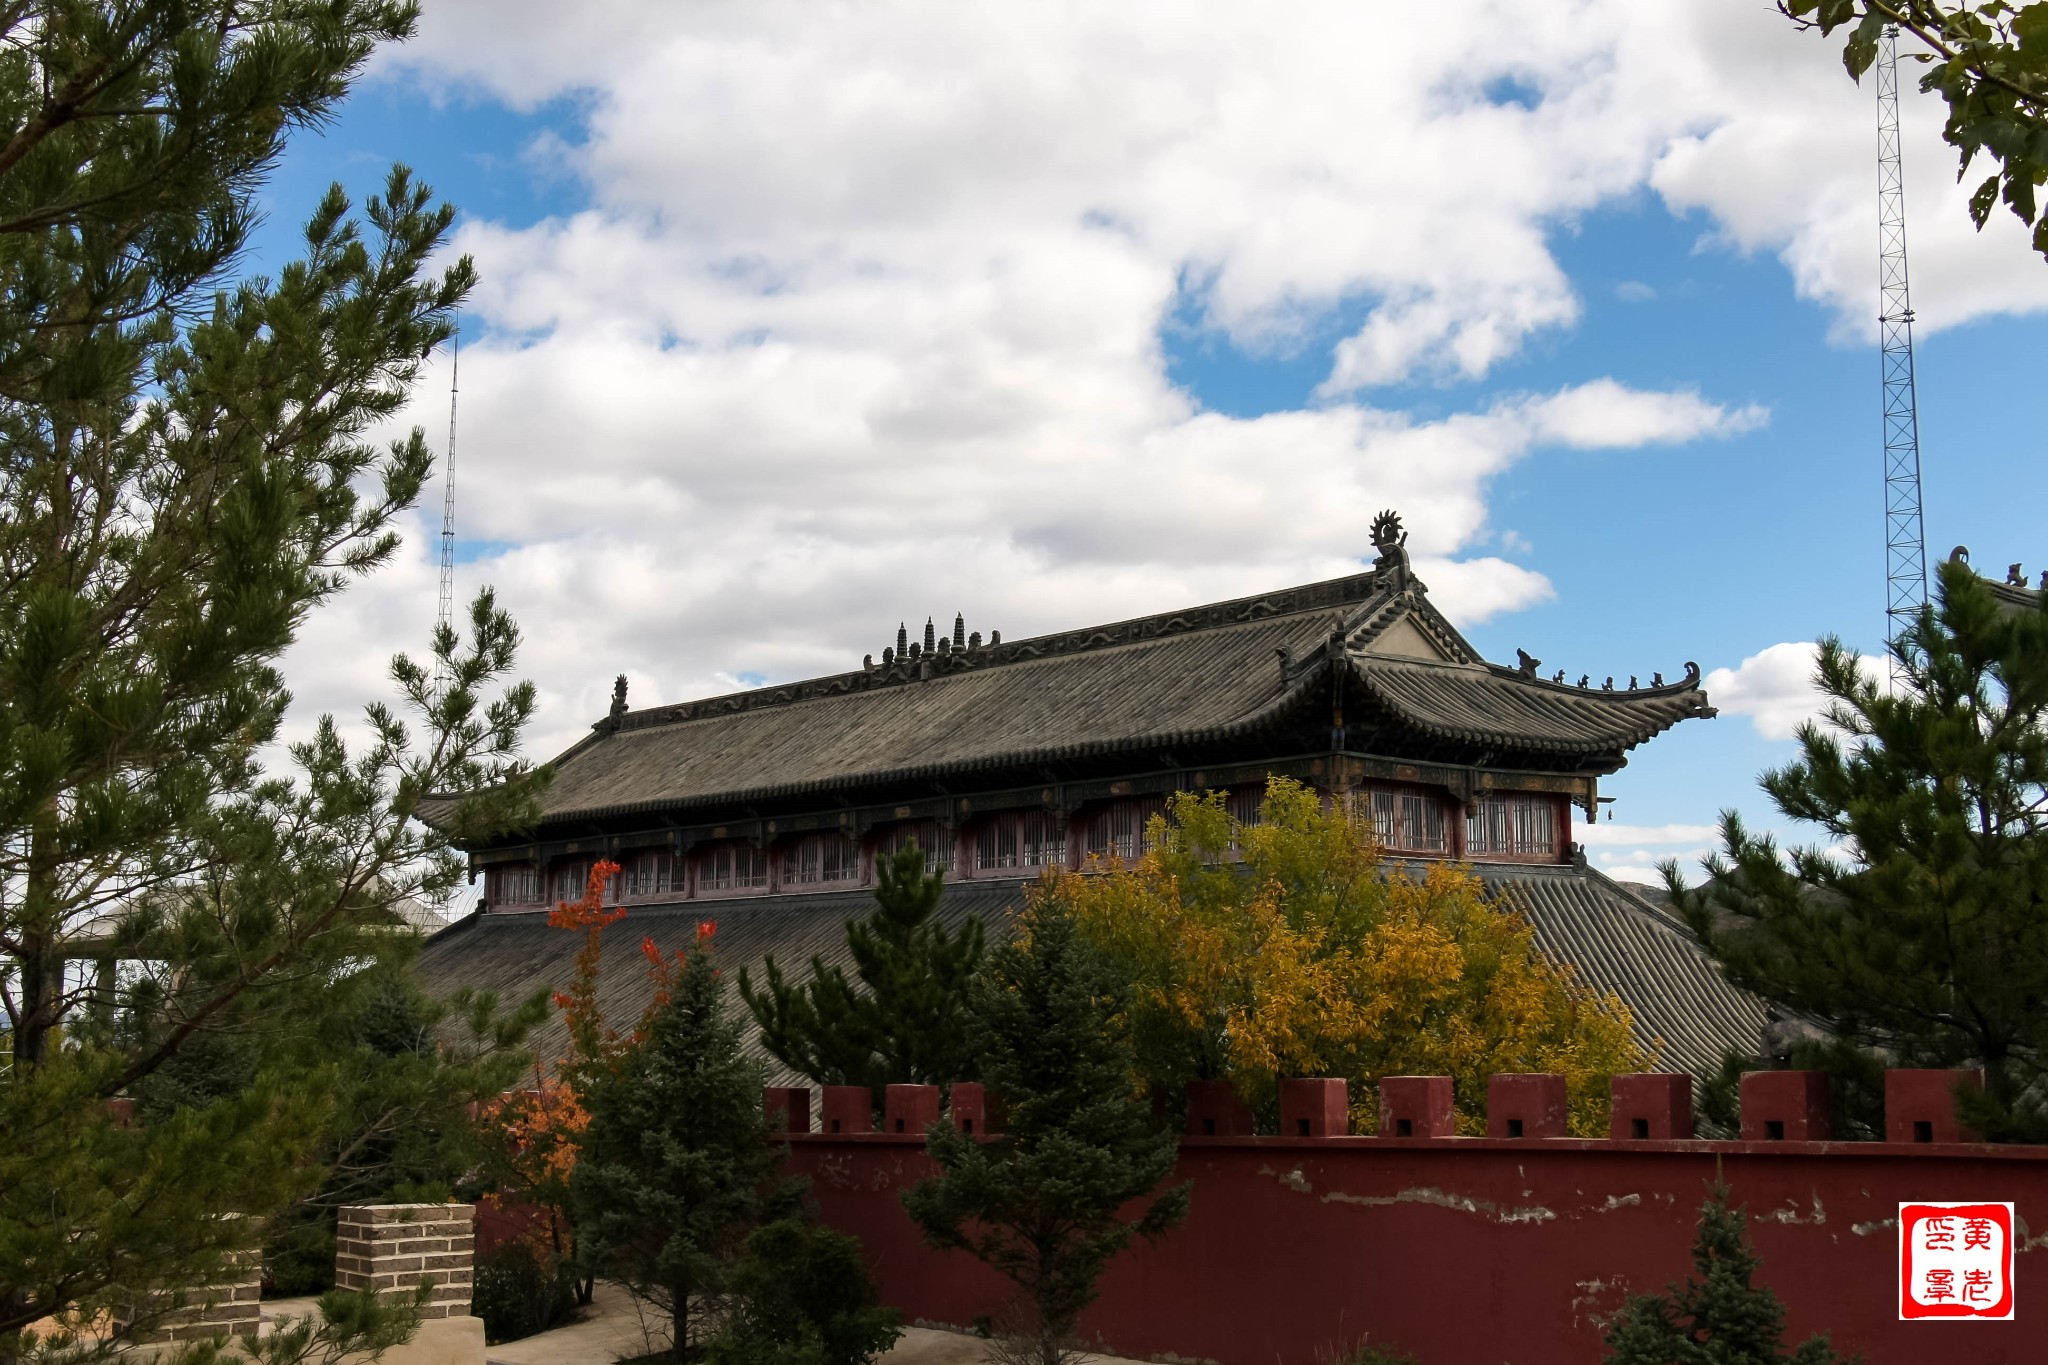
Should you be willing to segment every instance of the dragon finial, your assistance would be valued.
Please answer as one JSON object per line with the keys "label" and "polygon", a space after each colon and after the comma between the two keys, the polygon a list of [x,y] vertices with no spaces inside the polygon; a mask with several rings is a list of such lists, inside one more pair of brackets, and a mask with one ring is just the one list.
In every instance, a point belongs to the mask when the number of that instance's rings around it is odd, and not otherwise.
{"label": "dragon finial", "polygon": [[1371,524],[1371,542],[1376,550],[1384,554],[1388,550],[1404,544],[1407,537],[1402,528],[1399,513],[1387,508],[1376,515]]}
{"label": "dragon finial", "polygon": [[1542,661],[1518,647],[1517,651],[1519,671],[1523,677],[1533,678],[1537,676],[1537,671]]}

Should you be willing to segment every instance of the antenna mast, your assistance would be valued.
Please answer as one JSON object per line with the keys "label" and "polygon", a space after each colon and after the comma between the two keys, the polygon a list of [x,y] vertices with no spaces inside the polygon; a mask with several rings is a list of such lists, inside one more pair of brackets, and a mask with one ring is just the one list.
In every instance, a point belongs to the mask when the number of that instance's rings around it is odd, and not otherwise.
{"label": "antenna mast", "polygon": [[[459,393],[459,331],[452,338],[450,413],[444,468],[444,512],[440,540],[439,579],[437,613],[437,635],[452,628],[455,535],[454,526],[455,503],[454,468],[456,445],[457,398]],[[437,662],[435,684],[436,692],[445,691],[449,681],[448,664],[444,658]]]}
{"label": "antenna mast", "polygon": [[[1926,602],[1927,593],[1911,303],[1908,282],[1896,56],[1896,27],[1885,28],[1877,63],[1881,327],[1887,588],[1887,642],[1895,646]],[[1889,667],[1894,688],[1903,681],[1901,662],[1893,656]]]}

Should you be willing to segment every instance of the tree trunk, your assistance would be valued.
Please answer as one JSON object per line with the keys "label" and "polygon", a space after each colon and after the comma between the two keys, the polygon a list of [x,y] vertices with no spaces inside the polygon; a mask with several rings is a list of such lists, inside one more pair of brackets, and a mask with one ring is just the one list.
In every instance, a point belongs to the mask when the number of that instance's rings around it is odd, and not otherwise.
{"label": "tree trunk", "polygon": [[45,1060],[60,1020],[63,969],[61,919],[57,910],[57,869],[51,851],[56,815],[54,798],[46,803],[30,830],[26,875],[19,919],[22,953],[19,959],[22,1001],[13,1041],[14,1064],[24,1069],[38,1068]]}

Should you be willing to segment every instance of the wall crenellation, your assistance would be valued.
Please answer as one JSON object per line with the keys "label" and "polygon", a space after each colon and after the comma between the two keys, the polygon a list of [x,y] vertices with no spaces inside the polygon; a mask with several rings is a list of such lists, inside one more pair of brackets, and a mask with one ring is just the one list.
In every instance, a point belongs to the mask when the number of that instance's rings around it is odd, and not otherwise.
{"label": "wall crenellation", "polygon": [[[1610,1128],[1606,1140],[1566,1138],[1566,1077],[1552,1073],[1505,1073],[1489,1077],[1487,1136],[1500,1141],[1694,1141],[1693,1078],[1680,1072],[1615,1074],[1610,1082]],[[859,1137],[918,1137],[942,1115],[941,1088],[934,1085],[890,1085],[878,1130],[871,1092],[864,1086],[823,1086],[820,1124],[812,1131],[809,1087],[771,1086],[763,1094],[769,1129],[778,1136]],[[1827,1076],[1817,1071],[1777,1071],[1746,1074],[1740,1083],[1740,1142],[1827,1142],[1831,1133]],[[1886,1141],[1905,1144],[1968,1143],[1978,1139],[1957,1117],[1954,1099],[1957,1088],[1982,1088],[1981,1070],[1893,1069],[1886,1076]],[[1388,1076],[1378,1083],[1379,1138],[1444,1140],[1458,1137],[1452,1076]],[[1347,1138],[1347,1083],[1341,1078],[1291,1078],[1280,1081],[1281,1137]],[[1252,1113],[1225,1080],[1190,1081],[1187,1091],[1185,1136],[1197,1139],[1254,1137]],[[942,1106],[950,1122],[969,1131],[991,1132],[982,1087],[956,1082],[951,1106]]]}

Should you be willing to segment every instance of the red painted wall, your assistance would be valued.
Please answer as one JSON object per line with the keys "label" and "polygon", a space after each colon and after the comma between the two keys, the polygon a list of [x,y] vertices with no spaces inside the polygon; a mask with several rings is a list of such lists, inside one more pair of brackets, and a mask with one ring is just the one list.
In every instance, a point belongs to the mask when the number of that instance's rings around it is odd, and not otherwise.
{"label": "red painted wall", "polygon": [[[2048,1149],[1955,1144],[1222,1137],[1185,1139],[1177,1177],[1195,1181],[1190,1219],[1155,1246],[1136,1250],[1113,1266],[1083,1330],[1107,1350],[1142,1358],[1168,1354],[1230,1365],[1307,1365],[1362,1337],[1410,1352],[1424,1365],[1590,1365],[1605,1358],[1598,1321],[1635,1293],[1655,1292],[1688,1273],[1698,1209],[1718,1168],[1749,1212],[1753,1243],[1764,1261],[1758,1278],[1786,1303],[1789,1345],[1818,1329],[1871,1365],[1918,1365],[1939,1359],[2002,1365],[2048,1361],[2048,1278],[2032,1255],[2048,1233]],[[915,1320],[964,1326],[1003,1303],[1010,1287],[964,1254],[925,1249],[898,1196],[930,1169],[916,1137],[790,1134],[792,1169],[809,1175],[825,1220],[862,1238],[886,1299]],[[1897,1204],[1918,1200],[2016,1203],[2015,1322],[1900,1322],[1897,1315]]]}

